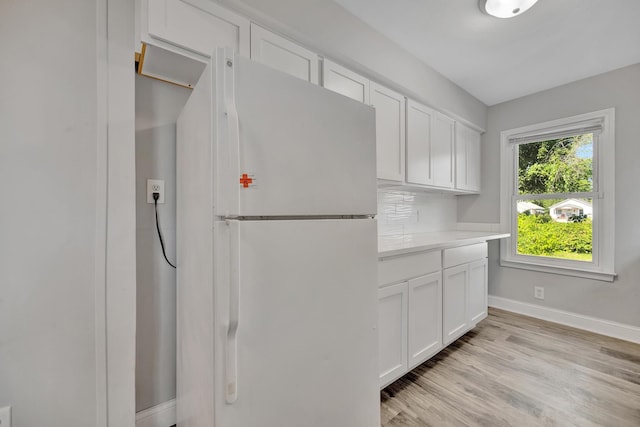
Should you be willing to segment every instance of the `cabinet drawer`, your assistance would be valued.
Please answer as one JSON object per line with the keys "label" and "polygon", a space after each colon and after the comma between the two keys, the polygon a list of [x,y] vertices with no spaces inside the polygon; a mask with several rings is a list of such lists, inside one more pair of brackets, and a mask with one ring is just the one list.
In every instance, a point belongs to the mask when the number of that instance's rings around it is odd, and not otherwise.
{"label": "cabinet drawer", "polygon": [[443,267],[447,268],[481,259],[487,257],[487,242],[470,245],[447,249],[443,250]]}
{"label": "cabinet drawer", "polygon": [[441,251],[436,251],[420,252],[379,259],[378,266],[378,281],[380,286],[416,277],[440,270],[442,269]]}

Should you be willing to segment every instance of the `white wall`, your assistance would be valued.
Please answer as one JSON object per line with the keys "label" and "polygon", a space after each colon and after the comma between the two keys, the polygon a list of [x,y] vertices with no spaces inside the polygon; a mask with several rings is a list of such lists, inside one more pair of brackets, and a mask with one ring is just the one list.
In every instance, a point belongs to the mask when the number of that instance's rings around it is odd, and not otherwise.
{"label": "white wall", "polygon": [[136,368],[136,412],[140,411],[175,398],[176,380],[176,271],[165,262],[156,230],[153,204],[146,204],[146,179],[165,179],[165,204],[158,205],[159,218],[168,258],[175,266],[176,256],[175,246],[176,196],[176,162],[175,158],[176,130],[175,123],[178,115],[192,90],[164,83],[136,75],[136,183],[137,299]]}
{"label": "white wall", "polygon": [[64,2],[1,0],[0,11],[0,201],[0,406],[13,405],[13,427],[53,426],[84,427],[96,424],[96,362],[94,286],[97,221],[96,217],[97,159],[96,2],[80,0],[69,0]]}
{"label": "white wall", "polygon": [[416,58],[332,1],[324,0],[216,0],[221,4],[233,8],[255,20],[305,45],[318,53],[333,59],[354,70],[369,76],[409,96],[417,99],[434,107],[453,114],[482,128],[486,127],[487,107],[482,103],[429,66]]}
{"label": "white wall", "polygon": [[[500,131],[607,108],[615,106],[616,134],[616,207],[616,246],[615,250],[617,279],[612,283],[498,267],[499,249],[497,242],[490,245],[490,294],[515,300],[636,326],[640,326],[640,244],[640,222],[638,218],[640,207],[637,184],[640,179],[640,119],[640,64],[631,66],[494,106],[489,108],[487,133],[483,136],[482,156],[483,186],[481,196],[469,196],[459,201],[457,218],[462,222],[499,222],[500,160]],[[545,287],[545,301],[540,301],[533,298],[533,285]]]}

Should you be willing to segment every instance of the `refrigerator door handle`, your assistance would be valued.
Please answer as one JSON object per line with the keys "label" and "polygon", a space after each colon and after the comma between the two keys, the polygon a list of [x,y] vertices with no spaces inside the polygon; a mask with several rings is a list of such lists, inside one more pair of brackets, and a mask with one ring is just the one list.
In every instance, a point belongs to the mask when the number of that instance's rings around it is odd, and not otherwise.
{"label": "refrigerator door handle", "polygon": [[228,190],[229,210],[226,216],[232,216],[239,213],[239,202],[238,185],[242,183],[240,169],[240,140],[239,117],[236,106],[235,95],[235,57],[232,50],[225,49],[224,60],[224,106],[226,113],[227,120],[229,159],[230,186]]}
{"label": "refrigerator door handle", "polygon": [[229,254],[230,266],[229,298],[228,317],[228,324],[226,338],[225,385],[226,401],[229,404],[236,402],[238,393],[238,385],[237,380],[238,376],[237,355],[237,334],[239,323],[239,313],[240,259],[240,253],[239,226],[238,221],[230,220],[228,222],[230,229],[230,250]]}

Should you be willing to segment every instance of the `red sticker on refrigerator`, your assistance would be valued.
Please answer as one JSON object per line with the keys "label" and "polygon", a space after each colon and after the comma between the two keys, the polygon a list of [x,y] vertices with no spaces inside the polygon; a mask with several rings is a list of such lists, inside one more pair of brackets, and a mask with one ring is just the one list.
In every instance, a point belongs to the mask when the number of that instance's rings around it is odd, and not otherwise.
{"label": "red sticker on refrigerator", "polygon": [[250,185],[253,184],[254,180],[253,176],[245,173],[243,174],[242,174],[239,181],[243,188],[249,188]]}

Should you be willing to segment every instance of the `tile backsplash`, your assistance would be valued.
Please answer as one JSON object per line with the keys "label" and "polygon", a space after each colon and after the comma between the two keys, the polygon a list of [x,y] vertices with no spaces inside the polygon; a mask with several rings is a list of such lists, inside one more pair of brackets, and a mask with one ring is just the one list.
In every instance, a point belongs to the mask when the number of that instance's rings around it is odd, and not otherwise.
{"label": "tile backsplash", "polygon": [[433,193],[418,193],[403,191],[378,189],[378,235],[401,235],[419,232],[429,232],[455,229],[457,217],[457,205],[456,196]]}

